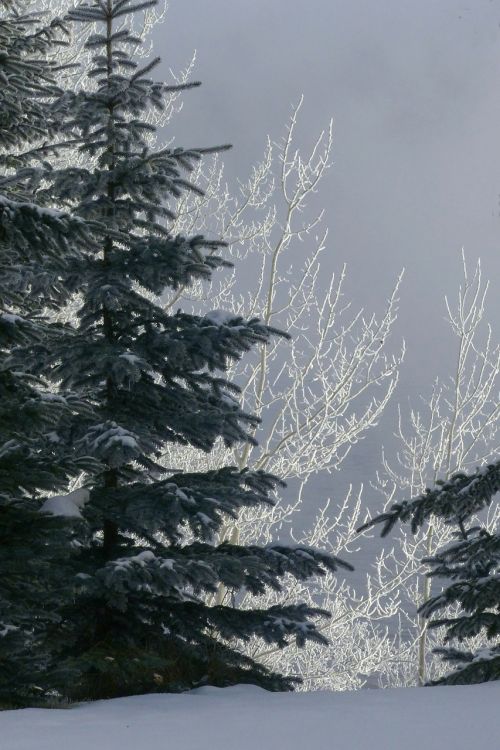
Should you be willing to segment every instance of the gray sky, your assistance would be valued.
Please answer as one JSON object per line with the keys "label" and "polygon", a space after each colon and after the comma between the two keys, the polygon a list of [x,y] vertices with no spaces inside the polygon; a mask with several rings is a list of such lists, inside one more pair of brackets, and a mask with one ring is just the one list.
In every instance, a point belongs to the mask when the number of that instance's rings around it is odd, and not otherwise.
{"label": "gray sky", "polygon": [[305,93],[300,127],[305,141],[335,117],[334,165],[320,191],[329,229],[329,262],[333,271],[346,261],[350,272],[349,290],[358,305],[379,306],[402,266],[406,266],[399,330],[409,345],[398,401],[431,385],[433,376],[451,371],[449,338],[444,320],[443,293],[454,294],[461,274],[460,253],[462,245],[472,266],[479,255],[492,285],[489,308],[490,318],[500,330],[500,217],[500,0],[196,0],[171,0],[166,24],[155,31],[155,46],[165,66],[180,69],[197,49],[196,77],[203,81],[203,87],[187,95],[183,112],[175,125],[176,139],[185,146],[232,142],[235,149],[225,158],[229,178],[246,177],[249,168],[262,153],[267,133],[278,138],[294,103]]}

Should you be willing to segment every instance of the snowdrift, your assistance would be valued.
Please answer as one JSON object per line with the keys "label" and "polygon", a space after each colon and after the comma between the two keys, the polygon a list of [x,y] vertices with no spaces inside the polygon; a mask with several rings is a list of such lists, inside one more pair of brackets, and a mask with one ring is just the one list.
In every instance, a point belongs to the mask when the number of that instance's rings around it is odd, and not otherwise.
{"label": "snowdrift", "polygon": [[500,749],[500,682],[474,686],[371,690],[353,692],[271,693],[249,685],[223,689],[209,687],[178,695],[146,695],[79,705],[65,710],[28,709],[0,712],[0,746],[2,750],[136,750],[141,747],[162,750],[331,750],[468,750],[476,748]]}

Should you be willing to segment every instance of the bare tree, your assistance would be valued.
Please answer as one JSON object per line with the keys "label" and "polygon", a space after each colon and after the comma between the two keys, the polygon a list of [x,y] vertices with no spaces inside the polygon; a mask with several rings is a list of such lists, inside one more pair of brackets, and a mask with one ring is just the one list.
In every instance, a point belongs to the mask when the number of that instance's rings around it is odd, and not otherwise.
{"label": "bare tree", "polygon": [[[492,460],[500,448],[500,401],[499,396],[500,346],[494,343],[491,327],[485,320],[485,302],[489,284],[483,280],[480,260],[470,274],[463,254],[463,282],[460,286],[456,305],[452,306],[445,298],[449,326],[456,342],[456,360],[452,375],[446,380],[436,379],[428,399],[422,399],[420,407],[405,415],[400,408],[397,432],[399,447],[395,460],[391,461],[383,454],[383,468],[375,484],[390,505],[396,498],[409,498],[420,494],[439,480],[446,480],[459,471],[471,470]],[[439,641],[440,633],[427,633],[425,620],[416,614],[418,607],[431,596],[431,580],[424,575],[420,561],[432,555],[453,538],[453,529],[435,520],[421,533],[414,535],[401,531],[395,565],[414,571],[400,597],[406,612],[406,636],[404,649],[413,651],[414,673],[418,684],[424,684],[428,679],[436,677],[441,666],[438,660],[433,660],[429,652]],[[486,523],[492,531],[500,519],[499,505],[491,507]]]}
{"label": "bare tree", "polygon": [[[240,184],[239,196],[232,195],[223,183],[220,165],[213,161],[206,182],[218,186],[203,196],[188,196],[179,207],[174,230],[179,233],[207,230],[229,243],[231,254],[245,264],[247,289],[238,295],[231,276],[210,299],[210,304],[235,318],[241,315],[256,316],[292,335],[291,343],[277,339],[270,347],[263,347],[253,361],[234,373],[241,387],[243,405],[260,416],[259,447],[248,445],[233,452],[232,459],[240,468],[250,466],[275,472],[286,479],[299,478],[303,481],[316,472],[336,470],[365,431],[376,424],[396,385],[402,352],[388,354],[388,342],[396,315],[399,279],[380,316],[352,310],[344,295],[346,266],[325,281],[322,263],[327,245],[327,231],[323,226],[323,209],[314,211],[309,204],[331,162],[332,124],[319,135],[306,159],[295,146],[294,135],[302,99],[293,112],[282,140],[275,144],[269,139],[263,161],[254,168],[248,181]],[[200,301],[206,304],[201,288],[187,300],[196,309]],[[186,291],[181,290],[165,304],[171,308]],[[213,180],[213,170],[219,170],[218,180]]]}
{"label": "bare tree", "polygon": [[[173,231],[180,233],[207,232],[228,242],[230,255],[239,259],[238,267],[246,272],[247,288],[240,293],[230,272],[207,302],[202,285],[193,290],[180,289],[164,302],[168,309],[179,302],[202,314],[208,303],[213,309],[206,317],[256,316],[292,335],[289,343],[279,340],[259,352],[251,361],[230,374],[241,385],[243,406],[261,417],[258,446],[247,445],[230,453],[221,445],[210,455],[184,449],[171,451],[164,457],[165,465],[188,470],[215,467],[231,462],[241,468],[266,469],[293,483],[296,500],[279,499],[275,507],[257,516],[246,512],[224,529],[223,537],[234,543],[270,542],[289,534],[297,541],[343,554],[357,548],[356,526],[364,515],[362,495],[351,490],[339,506],[328,499],[309,530],[294,533],[293,527],[305,527],[304,512],[311,518],[311,477],[319,473],[338,470],[351,448],[377,422],[396,386],[403,347],[388,349],[397,310],[399,278],[380,315],[354,311],[345,296],[346,267],[325,280],[324,267],[328,233],[324,225],[324,211],[316,206],[321,181],[331,164],[332,124],[317,137],[305,158],[296,144],[296,131],[302,98],[290,117],[283,138],[276,142],[268,139],[262,161],[254,167],[248,180],[240,183],[236,196],[225,184],[222,166],[217,159],[200,168],[195,179],[208,187],[204,196],[186,195],[178,206]],[[303,675],[305,688],[352,688],[364,683],[368,674],[385,672],[398,650],[387,634],[384,622],[397,615],[397,599],[393,594],[404,581],[387,576],[386,558],[380,558],[361,595],[345,582],[327,576],[307,588],[288,581],[290,599],[298,595],[334,613],[322,628],[332,641],[330,650],[308,649],[306,654],[292,649],[254,652],[258,644],[249,644],[249,651],[270,666]],[[220,587],[213,604],[221,604],[233,594]],[[238,602],[243,607],[256,604],[248,595]],[[272,604],[275,593],[266,594],[265,606]]]}

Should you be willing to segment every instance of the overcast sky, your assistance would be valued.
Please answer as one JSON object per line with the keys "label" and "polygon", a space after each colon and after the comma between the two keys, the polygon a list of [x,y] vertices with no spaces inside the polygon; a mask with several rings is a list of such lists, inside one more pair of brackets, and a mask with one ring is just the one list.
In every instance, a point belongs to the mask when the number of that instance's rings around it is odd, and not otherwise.
{"label": "overcast sky", "polygon": [[500,331],[500,0],[216,0],[171,0],[166,25],[155,30],[155,46],[165,66],[180,69],[197,50],[196,77],[203,81],[203,88],[187,94],[185,108],[175,126],[177,140],[185,146],[229,142],[235,146],[225,160],[230,178],[245,177],[251,164],[261,155],[267,134],[278,137],[294,103],[305,94],[300,128],[305,143],[333,117],[335,124],[334,163],[320,194],[330,229],[328,262],[334,271],[346,260],[350,271],[350,290],[356,303],[379,307],[402,266],[407,268],[401,295],[400,333],[407,340],[408,352],[398,400],[431,385],[433,376],[452,371],[446,360],[451,352],[444,316],[443,294],[454,294],[461,275],[460,252],[463,245],[472,266],[479,255],[492,285],[488,314]]}

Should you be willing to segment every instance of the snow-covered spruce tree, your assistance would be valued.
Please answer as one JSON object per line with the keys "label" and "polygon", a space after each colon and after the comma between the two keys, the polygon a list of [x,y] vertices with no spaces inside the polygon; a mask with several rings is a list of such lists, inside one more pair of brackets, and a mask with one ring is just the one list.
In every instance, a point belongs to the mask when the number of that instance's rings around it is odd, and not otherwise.
{"label": "snow-covered spruce tree", "polygon": [[[202,315],[208,305],[245,318],[256,317],[291,334],[291,342],[279,337],[231,364],[226,377],[241,386],[241,408],[264,418],[258,432],[259,446],[239,443],[227,449],[220,441],[211,453],[169,442],[160,463],[187,472],[216,469],[233,463],[240,468],[263,469],[295,484],[285,494],[279,492],[274,506],[245,509],[223,527],[219,539],[246,545],[284,541],[279,530],[288,527],[294,541],[344,557],[360,542],[355,530],[365,514],[360,492],[349,491],[342,502],[326,500],[312,527],[294,534],[306,508],[316,505],[311,477],[321,472],[338,471],[350,449],[365,431],[375,426],[396,385],[403,351],[391,353],[391,336],[397,313],[397,286],[392,293],[381,316],[353,312],[345,297],[346,267],[326,279],[322,262],[327,250],[328,229],[323,226],[323,212],[310,203],[330,165],[332,150],[332,123],[311,142],[307,154],[300,149],[295,136],[303,100],[302,96],[278,140],[268,136],[265,152],[235,191],[226,184],[221,154],[199,161],[189,178],[204,192],[185,191],[175,205],[176,216],[168,223],[171,234],[206,235],[227,241],[227,258],[235,263],[237,271],[216,275],[210,286],[199,280],[185,288],[166,289],[160,299],[165,311],[181,309]],[[285,584],[289,600],[311,602],[333,614],[318,626],[331,643],[329,647],[319,644],[282,649],[253,638],[243,649],[273,671],[302,675],[301,689],[350,689],[361,686],[371,671],[381,675],[389,664],[393,670],[395,649],[382,622],[392,620],[398,609],[397,598],[390,593],[400,587],[400,576],[381,578],[385,566],[380,559],[366,589],[353,591],[349,576],[328,575],[304,581],[288,578]],[[174,116],[182,107],[182,91],[173,92],[163,112],[148,112],[148,121],[166,128],[162,133],[175,132]],[[279,602],[282,593],[270,590],[257,600],[247,592],[237,598],[238,607],[267,607]],[[211,593],[206,600],[212,604],[231,600],[233,593],[220,585],[215,602]],[[78,299],[60,313],[61,319],[75,321]],[[242,296],[236,295],[235,280],[242,274],[250,281]],[[176,84],[190,79],[189,69],[174,77]],[[89,36],[85,26],[78,38]]]}
{"label": "snow-covered spruce tree", "polygon": [[444,640],[447,644],[453,641],[463,642],[481,635],[485,641],[479,649],[448,647],[438,648],[434,650],[457,669],[431,684],[467,684],[500,679],[500,533],[491,533],[476,525],[469,526],[471,519],[490,505],[500,490],[500,460],[470,474],[456,473],[449,480],[437,482],[436,487],[410,501],[394,503],[388,511],[370,521],[367,526],[383,523],[382,536],[387,535],[398,521],[410,522],[413,534],[433,517],[442,520],[447,524],[458,527],[454,537],[458,539],[423,561],[431,566],[429,577],[446,579],[447,585],[441,592],[429,598],[420,608],[420,612],[426,619],[442,611],[442,616],[429,622],[429,628],[445,627],[446,632]]}
{"label": "snow-covered spruce tree", "polygon": [[43,493],[53,493],[65,489],[70,478],[87,468],[88,462],[74,457],[61,436],[70,434],[75,418],[84,405],[71,394],[54,395],[43,380],[30,374],[35,343],[59,339],[68,333],[65,327],[50,325],[42,315],[44,306],[60,304],[66,293],[59,282],[68,264],[76,258],[85,242],[82,220],[40,205],[36,197],[37,168],[31,150],[53,137],[54,103],[61,93],[54,84],[52,55],[63,30],[60,23],[44,24],[42,19],[26,10],[28,3],[3,3],[0,8],[0,237],[0,703],[19,706],[42,698],[50,683],[51,647],[48,631],[57,620],[57,609],[71,589],[72,578],[59,561],[66,558],[73,531],[63,520],[40,514]]}
{"label": "snow-covered spruce tree", "polygon": [[54,351],[53,377],[67,387],[84,390],[97,403],[98,418],[90,426],[84,445],[106,468],[90,476],[91,496],[83,511],[89,530],[90,543],[82,550],[78,594],[74,607],[66,610],[64,632],[68,661],[81,675],[67,690],[70,696],[110,696],[144,691],[184,689],[204,681],[220,685],[251,681],[271,689],[290,689],[295,681],[271,672],[239,652],[236,643],[254,636],[284,647],[289,641],[325,640],[310,619],[323,611],[301,604],[278,605],[261,610],[206,605],[206,593],[215,593],[220,583],[235,592],[246,589],[258,595],[268,587],[278,588],[286,573],[301,579],[335,570],[341,561],[305,547],[216,545],[212,542],[228,517],[235,517],[239,509],[272,502],[271,495],[280,480],[265,472],[227,467],[208,472],[179,473],[165,470],[157,460],[168,441],[210,450],[219,437],[229,446],[249,439],[258,419],[238,407],[238,388],[222,376],[229,363],[257,344],[264,344],[278,331],[259,322],[213,312],[203,316],[166,312],[147,295],[210,277],[213,270],[226,264],[216,253],[220,244],[197,237],[172,236],[167,229],[172,212],[165,203],[194,188],[184,176],[205,150],[151,149],[147,115],[150,108],[160,108],[171,88],[148,77],[157,60],[138,68],[129,52],[140,43],[125,24],[134,14],[154,5],[155,1],[103,0],[80,5],[69,14],[72,21],[95,24],[95,31],[86,43],[93,56],[89,77],[93,85],[75,97],[71,137],[81,137],[81,152],[90,156],[89,168],[69,168],[57,175],[51,189],[72,203],[79,217],[102,223],[102,239],[78,271],[83,303],[78,312],[79,326],[71,346]]}

